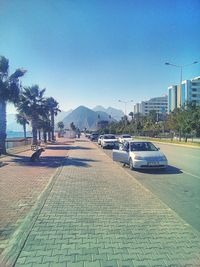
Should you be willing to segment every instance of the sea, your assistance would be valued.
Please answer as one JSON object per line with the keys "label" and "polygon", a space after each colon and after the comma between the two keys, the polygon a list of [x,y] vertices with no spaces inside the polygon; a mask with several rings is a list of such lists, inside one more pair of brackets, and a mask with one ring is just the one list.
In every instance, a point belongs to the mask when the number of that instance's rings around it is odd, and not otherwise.
{"label": "sea", "polygon": [[[7,138],[23,138],[24,137],[24,133],[22,132],[8,131],[7,134]],[[31,132],[27,132],[26,136],[27,134],[27,137],[32,137],[32,133]]]}

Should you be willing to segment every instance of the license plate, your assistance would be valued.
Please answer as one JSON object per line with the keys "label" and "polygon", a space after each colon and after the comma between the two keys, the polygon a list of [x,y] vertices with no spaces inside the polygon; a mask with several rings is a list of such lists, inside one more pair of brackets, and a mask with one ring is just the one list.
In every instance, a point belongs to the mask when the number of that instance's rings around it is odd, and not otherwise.
{"label": "license plate", "polygon": [[159,166],[159,162],[148,162],[148,166]]}

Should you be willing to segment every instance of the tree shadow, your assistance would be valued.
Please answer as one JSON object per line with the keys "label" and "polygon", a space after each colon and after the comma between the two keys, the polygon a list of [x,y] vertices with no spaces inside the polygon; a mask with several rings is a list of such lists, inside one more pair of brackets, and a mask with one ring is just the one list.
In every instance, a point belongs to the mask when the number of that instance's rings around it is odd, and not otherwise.
{"label": "tree shadow", "polygon": [[146,173],[158,175],[162,174],[163,175],[179,174],[183,173],[179,168],[169,165],[164,169],[150,169],[136,170],[141,173]]}
{"label": "tree shadow", "polygon": [[28,166],[35,167],[43,167],[56,168],[62,166],[67,166],[86,167],[90,167],[91,165],[87,163],[89,162],[96,162],[96,160],[81,158],[70,158],[63,156],[41,156],[39,160],[40,161],[32,162],[30,161],[30,157],[28,156],[26,156],[14,155],[14,157],[5,163],[8,165],[11,164],[16,164],[19,166],[30,167]]}
{"label": "tree shadow", "polygon": [[65,146],[58,146],[46,147],[45,150],[79,150],[77,149],[84,150],[90,150],[95,148],[84,147],[80,146],[82,147],[78,146],[72,146],[70,145],[69,147]]}

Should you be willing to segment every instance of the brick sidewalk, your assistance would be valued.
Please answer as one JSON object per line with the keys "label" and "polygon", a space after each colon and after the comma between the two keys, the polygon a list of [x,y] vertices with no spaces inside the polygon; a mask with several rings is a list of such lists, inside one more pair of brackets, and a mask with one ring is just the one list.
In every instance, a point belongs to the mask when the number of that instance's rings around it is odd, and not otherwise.
{"label": "brick sidewalk", "polygon": [[[200,266],[200,235],[169,208],[117,165],[92,143],[81,139],[70,151],[69,158],[64,161],[62,169],[45,195],[42,204],[35,215],[31,227],[25,230],[26,238],[20,249],[15,262],[15,267],[28,266],[83,267],[129,267],[134,266],[139,267],[162,266],[185,267]],[[11,255],[16,251],[11,249],[9,253]]]}
{"label": "brick sidewalk", "polygon": [[[42,155],[41,161],[38,163],[31,163],[29,160],[33,151],[24,147],[18,147],[17,149],[13,149],[14,155],[12,156],[5,156],[1,159],[5,165],[0,168],[0,219],[0,254],[7,245],[10,239],[37,200],[41,193],[45,188],[50,180],[51,176],[55,173],[57,167],[61,165],[61,161],[67,153],[67,146],[59,145],[60,150],[54,150],[58,145],[49,145],[46,150]],[[20,149],[24,152],[19,153]],[[67,139],[62,141],[66,143]]]}

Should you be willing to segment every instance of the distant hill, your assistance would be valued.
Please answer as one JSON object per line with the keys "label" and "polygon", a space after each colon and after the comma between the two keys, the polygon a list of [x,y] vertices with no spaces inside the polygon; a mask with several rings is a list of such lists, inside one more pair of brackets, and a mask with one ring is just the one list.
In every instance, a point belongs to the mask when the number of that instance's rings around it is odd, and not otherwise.
{"label": "distant hill", "polygon": [[110,114],[112,118],[116,120],[120,120],[124,115],[123,111],[115,108],[110,107],[106,108],[105,108],[102,106],[99,105],[94,108],[92,109],[97,112],[100,111],[106,112],[109,116]]}
{"label": "distant hill", "polygon": [[60,111],[56,117],[55,115],[55,122],[56,124],[61,121],[74,110],[70,109],[69,111],[65,111],[61,110],[61,113]]}
{"label": "distant hill", "polygon": [[63,124],[64,122],[65,127],[69,127],[71,122],[72,122],[81,130],[85,128],[92,130],[95,130],[96,128],[96,124],[98,121],[99,120],[110,120],[108,114],[102,111],[95,112],[95,111],[88,108],[84,106],[80,106],[74,110],[67,116],[63,119]]}

